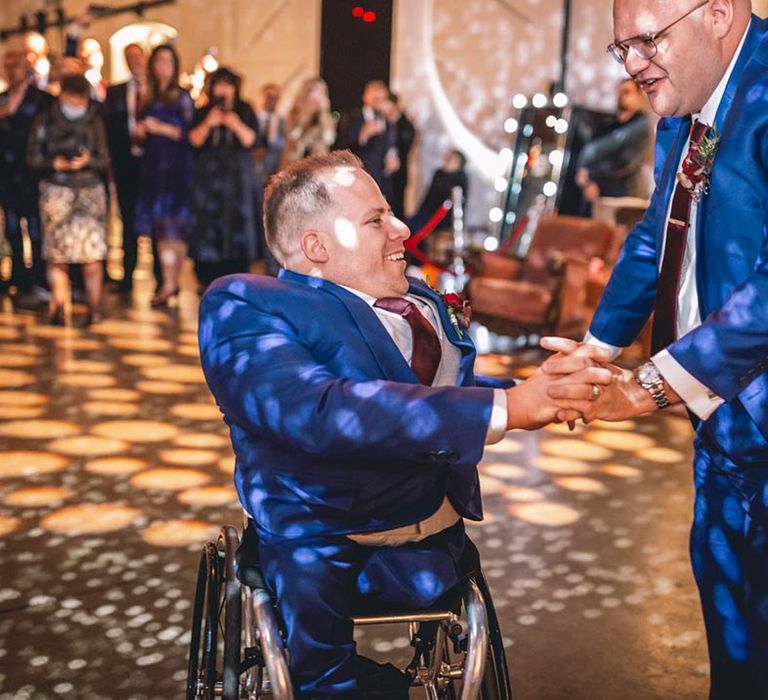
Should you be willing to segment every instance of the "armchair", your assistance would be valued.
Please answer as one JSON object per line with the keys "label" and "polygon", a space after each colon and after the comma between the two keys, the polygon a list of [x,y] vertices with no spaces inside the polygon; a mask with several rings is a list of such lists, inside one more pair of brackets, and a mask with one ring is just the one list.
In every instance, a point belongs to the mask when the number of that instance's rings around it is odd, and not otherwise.
{"label": "armchair", "polygon": [[594,220],[568,216],[546,216],[539,220],[527,257],[522,259],[500,252],[482,252],[479,268],[467,286],[467,294],[472,304],[473,318],[494,332],[505,335],[554,334],[576,338],[584,333],[591,314],[588,304],[588,288],[601,285],[605,268],[611,266],[616,258],[626,232],[626,228]]}

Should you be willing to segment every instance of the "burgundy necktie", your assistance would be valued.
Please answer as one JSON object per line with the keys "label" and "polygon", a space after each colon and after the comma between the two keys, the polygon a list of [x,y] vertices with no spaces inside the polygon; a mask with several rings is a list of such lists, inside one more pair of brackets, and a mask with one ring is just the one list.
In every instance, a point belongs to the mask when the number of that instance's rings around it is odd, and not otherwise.
{"label": "burgundy necktie", "polygon": [[440,363],[442,351],[439,339],[434,328],[413,303],[402,297],[385,297],[377,300],[373,306],[401,315],[408,322],[412,331],[413,341],[411,367],[414,373],[422,384],[431,386]]}
{"label": "burgundy necktie", "polygon": [[[678,182],[676,182],[670,215],[666,230],[665,246],[661,269],[658,277],[654,309],[654,319],[652,329],[652,355],[669,345],[676,339],[676,323],[678,307],[678,292],[681,270],[685,252],[691,209],[691,196],[689,191]],[[688,154],[698,150],[699,143],[710,127],[697,120],[692,126]]]}

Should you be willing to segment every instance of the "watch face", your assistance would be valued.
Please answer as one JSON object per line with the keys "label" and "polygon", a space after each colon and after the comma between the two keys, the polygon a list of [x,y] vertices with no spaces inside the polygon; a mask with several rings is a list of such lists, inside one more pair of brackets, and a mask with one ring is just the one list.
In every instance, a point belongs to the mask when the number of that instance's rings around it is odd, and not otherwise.
{"label": "watch face", "polygon": [[654,383],[657,379],[657,373],[652,365],[642,365],[638,370],[638,380],[642,383]]}

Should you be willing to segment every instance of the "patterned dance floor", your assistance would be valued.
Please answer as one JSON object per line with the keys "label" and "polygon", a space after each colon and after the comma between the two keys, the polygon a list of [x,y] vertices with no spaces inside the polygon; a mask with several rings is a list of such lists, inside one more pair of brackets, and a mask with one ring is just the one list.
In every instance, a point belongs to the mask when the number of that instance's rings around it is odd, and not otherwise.
{"label": "patterned dance floor", "polygon": [[[89,329],[50,326],[38,313],[14,312],[6,298],[0,318],[0,698],[162,699],[183,697],[191,600],[200,545],[223,523],[240,524],[241,514],[232,485],[233,460],[225,427],[208,392],[196,357],[196,294],[184,292],[178,309],[152,311],[145,296],[126,301],[110,296],[108,319]],[[469,527],[480,549],[505,634],[516,700],[606,700],[697,699],[706,696],[707,670],[704,634],[686,553],[690,511],[690,427],[680,416],[662,416],[617,424],[599,423],[571,432],[559,425],[536,433],[515,432],[487,450],[481,469],[487,517]],[[403,660],[409,656],[405,635],[367,628],[360,639],[361,648]],[[500,374],[522,371],[500,356],[485,356],[479,370]]]}

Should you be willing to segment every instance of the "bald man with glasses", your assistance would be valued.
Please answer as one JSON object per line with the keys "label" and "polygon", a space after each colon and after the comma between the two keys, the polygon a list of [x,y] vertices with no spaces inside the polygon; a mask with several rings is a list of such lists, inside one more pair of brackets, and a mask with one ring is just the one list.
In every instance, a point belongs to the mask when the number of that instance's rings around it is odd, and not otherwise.
{"label": "bald man with glasses", "polygon": [[[752,14],[749,0],[710,0],[694,3],[665,0],[613,0],[615,41],[607,48],[646,93],[652,107],[661,117],[656,136],[656,189],[644,218],[630,233],[582,346],[563,340],[548,342],[550,348],[586,356],[585,362],[615,356],[636,338],[653,311],[653,356],[633,372],[616,369],[614,383],[585,411],[587,419],[621,420],[683,403],[693,423],[695,507],[691,538],[692,565],[702,601],[711,665],[711,700],[765,700],[768,696],[768,22]],[[568,399],[570,389],[562,384],[549,390],[552,398]],[[562,358],[545,364],[545,371],[557,371]]]}

